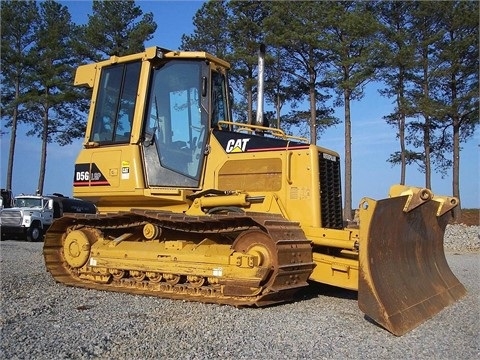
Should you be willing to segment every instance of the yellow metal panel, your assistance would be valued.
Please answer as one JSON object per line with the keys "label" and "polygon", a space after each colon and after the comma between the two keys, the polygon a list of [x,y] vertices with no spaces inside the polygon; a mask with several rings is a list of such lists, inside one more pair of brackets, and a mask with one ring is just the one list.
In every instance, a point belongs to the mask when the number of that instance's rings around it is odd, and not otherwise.
{"label": "yellow metal panel", "polygon": [[[91,153],[91,157],[90,164],[96,164],[98,168],[109,183],[103,186],[118,187],[120,182],[119,172],[120,168],[121,151],[108,149],[103,148],[98,151]],[[92,177],[90,179],[92,182]],[[91,174],[93,176],[92,171]]]}
{"label": "yellow metal panel", "polygon": [[299,221],[304,226],[319,226],[320,220],[319,202],[320,198],[318,180],[318,161],[316,148],[312,145],[308,149],[291,151],[290,159],[286,164],[289,168],[285,168],[285,173],[289,174],[288,179],[287,190],[282,201],[288,211],[288,216],[290,220]]}
{"label": "yellow metal panel", "polygon": [[229,160],[222,166],[218,174],[218,184],[220,189],[237,189],[247,191],[261,191],[267,189],[270,191],[277,191],[281,189],[282,185],[282,163],[280,158],[271,158],[269,159],[249,159]]}
{"label": "yellow metal panel", "polygon": [[74,84],[76,86],[87,86],[91,88],[92,88],[95,82],[96,75],[97,69],[97,64],[93,63],[89,64],[78,67],[76,72]]}
{"label": "yellow metal panel", "polygon": [[350,228],[340,230],[334,229],[321,228],[307,227],[301,226],[307,237],[311,240],[314,245],[333,247],[345,249],[354,249],[358,248],[360,238],[358,229]]}
{"label": "yellow metal panel", "polygon": [[313,252],[313,260],[316,265],[309,279],[315,281],[352,290],[358,290],[358,277],[359,271],[358,260],[332,256]]}

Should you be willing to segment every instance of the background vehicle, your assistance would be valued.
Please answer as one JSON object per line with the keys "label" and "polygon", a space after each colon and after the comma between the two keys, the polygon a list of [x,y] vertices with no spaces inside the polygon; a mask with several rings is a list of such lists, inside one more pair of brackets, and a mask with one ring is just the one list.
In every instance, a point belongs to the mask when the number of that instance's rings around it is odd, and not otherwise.
{"label": "background vehicle", "polygon": [[11,190],[5,189],[1,189],[0,205],[0,209],[7,208],[9,208],[13,206],[13,194]]}
{"label": "background vehicle", "polygon": [[231,122],[227,73],[229,64],[204,52],[182,52],[153,47],[140,53],[78,67],[75,84],[93,87],[93,92],[84,145],[76,161],[73,183],[75,197],[94,202],[100,213],[96,215],[68,215],[56,220],[46,235],[44,249],[46,266],[56,280],[68,285],[240,306],[262,306],[294,299],[298,291],[313,281],[358,290],[359,307],[376,322],[396,335],[403,334],[464,295],[466,291],[447,266],[443,250],[444,229],[458,200],[454,198],[433,196],[431,190],[393,185],[388,198],[380,200],[362,199],[359,209],[359,227],[346,227],[342,218],[340,160],[337,153],[285,134],[280,129]]}
{"label": "background vehicle", "polygon": [[50,196],[32,195],[21,195],[14,197],[13,206],[9,208],[5,208],[0,211],[0,222],[1,236],[3,240],[20,238],[30,241],[41,241],[45,232],[52,223],[53,219],[61,217],[65,213],[85,213],[96,214],[96,209],[95,205],[89,202],[78,199],[74,199],[66,197],[60,194],[55,194]]}

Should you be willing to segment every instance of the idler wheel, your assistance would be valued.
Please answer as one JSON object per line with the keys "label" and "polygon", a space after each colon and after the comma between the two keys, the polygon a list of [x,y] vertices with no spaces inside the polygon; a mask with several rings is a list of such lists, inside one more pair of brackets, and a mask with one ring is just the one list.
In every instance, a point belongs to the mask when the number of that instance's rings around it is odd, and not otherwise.
{"label": "idler wheel", "polygon": [[64,241],[63,248],[63,253],[65,260],[71,267],[75,268],[79,268],[86,264],[87,260],[89,259],[91,246],[88,235],[84,232],[80,230],[74,230],[67,235]]}
{"label": "idler wheel", "polygon": [[274,267],[278,265],[278,260],[276,256],[276,247],[269,235],[259,230],[249,230],[241,233],[235,240],[232,246],[235,251],[256,257],[259,260],[256,266],[267,267]]}

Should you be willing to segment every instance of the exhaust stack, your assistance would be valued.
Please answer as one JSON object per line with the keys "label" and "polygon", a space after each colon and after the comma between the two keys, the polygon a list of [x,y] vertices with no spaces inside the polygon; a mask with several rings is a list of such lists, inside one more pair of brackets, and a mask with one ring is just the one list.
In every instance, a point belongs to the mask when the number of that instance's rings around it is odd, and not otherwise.
{"label": "exhaust stack", "polygon": [[265,51],[265,44],[261,44],[259,49],[258,70],[258,75],[257,98],[257,106],[256,125],[263,126],[263,118],[264,96],[264,73]]}

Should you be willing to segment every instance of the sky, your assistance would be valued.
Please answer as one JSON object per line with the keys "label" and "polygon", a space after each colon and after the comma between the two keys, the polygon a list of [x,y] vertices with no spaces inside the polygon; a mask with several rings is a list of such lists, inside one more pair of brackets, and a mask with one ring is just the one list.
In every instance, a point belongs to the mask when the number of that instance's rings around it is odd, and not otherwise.
{"label": "sky", "polygon": [[[400,181],[400,166],[393,167],[386,161],[392,153],[399,149],[394,129],[381,118],[393,110],[392,100],[380,97],[377,84],[367,86],[364,98],[351,104],[352,136],[352,189],[353,207],[355,208],[363,197],[378,199],[388,196],[389,186]],[[175,49],[180,47],[182,34],[192,34],[194,30],[192,20],[196,12],[202,5],[202,1],[137,1],[143,12],[152,12],[158,27],[152,39],[145,43],[146,47],[153,46]],[[13,191],[15,195],[22,193],[34,193],[38,182],[41,142],[38,138],[24,136],[28,129],[22,126],[18,131],[13,172]],[[60,193],[72,197],[72,184],[75,159],[82,146],[83,138],[70,145],[61,147],[53,143],[48,145],[46,174],[43,194]],[[460,157],[460,195],[463,208],[480,208],[479,157],[480,130],[477,130],[474,137],[462,145]],[[321,136],[317,144],[338,152],[343,162],[344,154],[344,128],[343,123],[327,129]],[[86,23],[91,12],[91,1],[60,1],[68,7],[73,21],[78,24]],[[442,178],[440,174],[432,173],[432,191],[439,195],[452,195],[452,178],[450,174]],[[0,165],[0,186],[5,188],[10,136],[9,133],[0,137],[1,160]],[[416,165],[407,166],[406,185],[422,186],[425,184],[425,175],[419,171]],[[336,108],[336,116],[343,120],[343,108]],[[342,164],[342,175],[345,168]]]}

